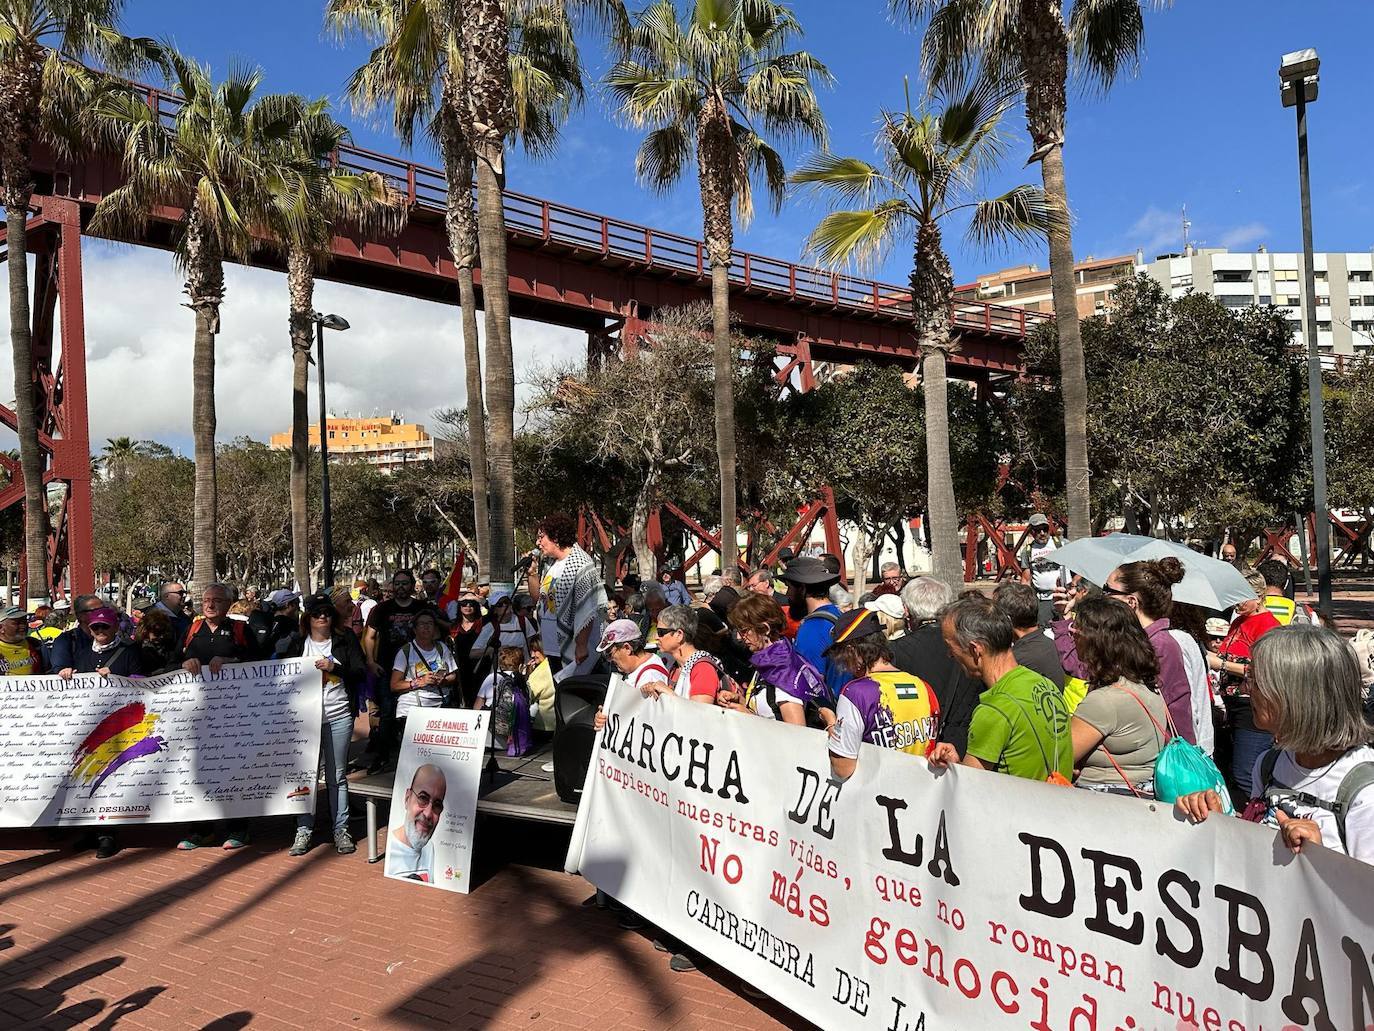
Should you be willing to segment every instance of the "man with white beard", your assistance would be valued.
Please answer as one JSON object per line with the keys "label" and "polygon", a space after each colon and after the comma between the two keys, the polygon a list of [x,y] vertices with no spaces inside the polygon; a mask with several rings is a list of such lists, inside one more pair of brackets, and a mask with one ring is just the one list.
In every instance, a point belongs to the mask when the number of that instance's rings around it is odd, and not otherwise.
{"label": "man with white beard", "polygon": [[444,773],[436,765],[424,764],[416,769],[404,799],[404,818],[401,825],[389,830],[385,870],[387,876],[406,878],[433,883],[433,852],[431,840],[443,812],[447,785]]}

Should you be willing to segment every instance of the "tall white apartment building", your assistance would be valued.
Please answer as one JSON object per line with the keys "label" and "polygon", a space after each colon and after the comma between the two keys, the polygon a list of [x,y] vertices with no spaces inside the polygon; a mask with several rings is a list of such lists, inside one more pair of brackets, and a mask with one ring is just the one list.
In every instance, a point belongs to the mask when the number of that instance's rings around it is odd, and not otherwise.
{"label": "tall white apartment building", "polygon": [[[1150,263],[1138,252],[1135,272],[1148,274],[1178,298],[1190,290],[1214,296],[1221,304],[1235,308],[1274,304],[1285,312],[1296,344],[1306,346],[1303,261],[1301,253],[1268,252],[1262,247],[1256,253],[1232,253],[1223,248],[1189,248],[1186,253],[1160,255]],[[1346,253],[1318,253],[1314,255],[1317,342],[1321,352],[1338,356],[1374,352],[1374,251]]]}

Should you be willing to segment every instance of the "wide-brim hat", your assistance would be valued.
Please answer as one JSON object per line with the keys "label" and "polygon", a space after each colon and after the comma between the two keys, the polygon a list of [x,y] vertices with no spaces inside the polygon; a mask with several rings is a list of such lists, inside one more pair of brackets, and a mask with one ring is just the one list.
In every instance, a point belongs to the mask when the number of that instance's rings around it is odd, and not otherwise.
{"label": "wide-brim hat", "polygon": [[803,585],[824,585],[838,581],[837,574],[828,569],[824,563],[818,559],[809,556],[795,559],[787,564],[782,574],[782,579],[787,582]]}

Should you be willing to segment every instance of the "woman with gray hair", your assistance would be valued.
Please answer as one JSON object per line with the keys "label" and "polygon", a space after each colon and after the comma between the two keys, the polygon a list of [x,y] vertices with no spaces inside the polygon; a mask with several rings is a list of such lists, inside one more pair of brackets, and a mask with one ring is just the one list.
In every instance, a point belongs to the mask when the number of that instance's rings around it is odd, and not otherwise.
{"label": "woman with gray hair", "polygon": [[[1279,828],[1286,845],[1296,853],[1309,841],[1367,863],[1374,863],[1374,753],[1368,742],[1374,734],[1362,711],[1360,670],[1353,650],[1343,638],[1322,627],[1296,624],[1269,632],[1254,645],[1250,666],[1250,701],[1254,726],[1272,735],[1276,746],[1259,755],[1251,771],[1254,797],[1243,813],[1244,818]],[[1181,796],[1175,807],[1195,823],[1222,809],[1222,801],[1214,790]]]}

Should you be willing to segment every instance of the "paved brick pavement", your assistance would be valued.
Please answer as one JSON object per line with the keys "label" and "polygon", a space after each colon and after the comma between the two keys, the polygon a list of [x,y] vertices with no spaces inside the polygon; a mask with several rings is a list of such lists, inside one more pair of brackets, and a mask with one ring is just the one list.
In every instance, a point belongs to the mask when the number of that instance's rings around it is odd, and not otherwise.
{"label": "paved brick pavement", "polygon": [[485,820],[479,830],[477,888],[467,897],[384,879],[379,867],[320,846],[301,860],[287,857],[288,821],[278,820],[245,851],[233,854],[207,849],[177,854],[170,830],[149,827],[125,832],[131,846],[105,862],[51,841],[43,831],[0,832],[0,1029],[206,1029],[210,1031],[362,1028],[715,1029],[810,1027],[771,1002],[755,1002],[738,991],[738,981],[718,968],[677,976],[644,935],[620,930],[612,914],[586,904],[592,892],[586,881],[556,871],[568,832]]}

